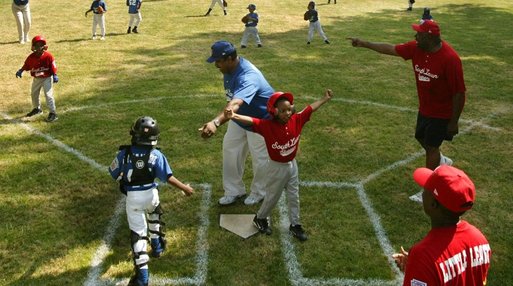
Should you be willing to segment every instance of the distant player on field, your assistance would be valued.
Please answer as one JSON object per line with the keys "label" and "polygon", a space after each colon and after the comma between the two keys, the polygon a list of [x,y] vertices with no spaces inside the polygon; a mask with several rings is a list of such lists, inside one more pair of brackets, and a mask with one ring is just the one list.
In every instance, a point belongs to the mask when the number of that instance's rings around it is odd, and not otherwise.
{"label": "distant player on field", "polygon": [[46,120],[48,122],[52,122],[58,119],[56,112],[55,102],[53,94],[53,84],[58,82],[57,69],[54,57],[51,53],[47,51],[48,48],[46,40],[43,36],[35,36],[32,40],[32,44],[31,48],[33,52],[27,57],[23,66],[16,73],[16,77],[21,78],[23,71],[29,71],[33,79],[31,90],[32,105],[33,107],[32,111],[26,114],[26,117],[29,117],[40,114],[43,112],[41,108],[39,96],[42,88],[45,95],[47,105],[49,109],[49,114]]}
{"label": "distant player on field", "polygon": [[256,8],[256,4],[249,4],[247,8],[250,12],[244,16],[241,20],[245,25],[245,28],[241,42],[241,48],[246,48],[247,46],[249,36],[253,36],[255,38],[257,45],[257,47],[262,47],[262,45],[258,32],[257,26],[259,22],[259,15],[255,12]]}
{"label": "distant player on field", "polygon": [[309,21],[309,28],[307,42],[308,46],[310,44],[313,38],[314,33],[316,30],[323,39],[326,44],[330,44],[330,43],[327,37],[322,28],[319,18],[317,10],[315,8],[315,3],[314,1],[310,1],[307,8],[308,9],[304,14],[304,19],[305,21]]}
{"label": "distant player on field", "polygon": [[431,219],[431,229],[424,239],[415,245],[407,252],[401,248],[401,252],[392,255],[398,266],[405,274],[403,286],[429,286],[433,285],[454,286],[465,286],[469,285],[478,286],[486,285],[488,271],[491,259],[491,251],[489,243],[480,230],[459,217],[472,208],[475,198],[475,186],[468,176],[462,171],[451,166],[444,165],[432,170],[423,167],[416,170],[413,175],[415,181],[424,188],[422,196],[424,211]]}
{"label": "distant player on field", "polygon": [[465,103],[466,91],[461,60],[456,51],[446,42],[441,40],[439,25],[433,20],[421,20],[421,24],[413,24],[412,28],[416,31],[415,40],[403,44],[393,45],[385,43],[371,42],[356,38],[348,38],[354,47],[364,47],[383,54],[401,57],[406,60],[411,60],[416,80],[419,103],[415,137],[424,149],[426,153],[425,166],[432,170],[443,164],[451,165],[453,160],[442,155],[440,151],[440,146],[444,140],[451,141],[459,131],[459,119]]}
{"label": "distant player on field", "polygon": [[106,31],[105,24],[105,15],[104,15],[107,11],[106,5],[104,1],[100,0],[94,0],[91,5],[90,9],[85,12],[85,16],[87,17],[87,14],[92,11],[94,15],[93,14],[92,35],[92,39],[96,41],[97,37],[96,30],[98,25],[100,26],[101,36],[100,40],[105,40]]}
{"label": "distant player on field", "polygon": [[128,6],[129,20],[129,25],[127,31],[128,35],[132,32],[134,33],[138,33],[138,27],[140,23],[142,20],[142,16],[140,10],[142,2],[142,0],[126,0],[126,5]]}
{"label": "distant player on field", "polygon": [[212,0],[208,10],[205,16],[209,16],[216,3],[218,3],[220,7],[222,7],[224,15],[226,16],[227,14],[227,2],[224,0]]}
{"label": "distant player on field", "polygon": [[289,93],[277,92],[272,95],[267,104],[268,112],[274,117],[270,119],[260,119],[238,114],[228,107],[225,111],[225,117],[252,127],[252,131],[261,134],[264,138],[270,159],[267,163],[267,183],[265,187],[267,191],[262,204],[258,212],[255,216],[253,222],[260,232],[270,235],[272,231],[269,222],[271,212],[278,202],[284,189],[286,190],[290,224],[289,230],[292,235],[301,241],[308,240],[300,223],[299,186],[298,168],[295,158],[298,149],[301,132],[304,125],[310,120],[311,114],[332,98],[332,91],[328,89],[325,93],[324,97],[308,106],[299,113],[295,113],[293,102],[293,95]]}

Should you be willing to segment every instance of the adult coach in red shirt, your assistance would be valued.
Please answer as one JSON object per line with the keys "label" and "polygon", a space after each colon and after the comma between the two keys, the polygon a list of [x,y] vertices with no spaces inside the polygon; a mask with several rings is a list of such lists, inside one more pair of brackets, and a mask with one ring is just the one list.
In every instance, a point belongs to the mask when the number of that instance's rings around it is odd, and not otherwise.
{"label": "adult coach in red shirt", "polygon": [[394,45],[383,43],[371,42],[356,38],[348,38],[354,47],[364,47],[383,54],[398,56],[406,60],[411,60],[416,79],[417,90],[419,101],[419,108],[415,136],[426,152],[426,167],[433,170],[438,166],[443,164],[452,165],[452,160],[440,154],[440,146],[444,140],[450,141],[458,132],[458,122],[465,103],[465,86],[461,60],[455,50],[446,42],[441,40],[439,24],[432,20],[422,20],[420,24],[413,24],[412,28],[416,31],[415,40],[402,44]]}
{"label": "adult coach in red shirt", "polygon": [[426,168],[419,168],[413,173],[414,180],[425,189],[422,194],[424,212],[430,217],[432,228],[423,240],[412,247],[409,253],[402,249],[401,253],[393,254],[394,259],[401,270],[405,271],[403,286],[429,286],[433,285],[456,286],[465,286],[470,285],[477,286],[486,285],[488,270],[490,265],[491,251],[488,241],[477,228],[460,218],[466,211],[472,208],[475,198],[475,188],[473,183],[464,172],[451,166],[443,165],[433,171]]}

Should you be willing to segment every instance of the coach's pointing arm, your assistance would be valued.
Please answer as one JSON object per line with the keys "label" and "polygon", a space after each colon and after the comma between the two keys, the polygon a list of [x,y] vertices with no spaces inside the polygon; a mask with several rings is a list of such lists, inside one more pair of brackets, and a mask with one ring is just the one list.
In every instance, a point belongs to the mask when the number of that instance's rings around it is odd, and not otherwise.
{"label": "coach's pointing arm", "polygon": [[350,40],[353,47],[362,47],[370,49],[383,54],[391,55],[395,56],[399,56],[395,49],[395,45],[390,44],[386,43],[371,42],[367,41],[357,38],[348,37],[346,39]]}

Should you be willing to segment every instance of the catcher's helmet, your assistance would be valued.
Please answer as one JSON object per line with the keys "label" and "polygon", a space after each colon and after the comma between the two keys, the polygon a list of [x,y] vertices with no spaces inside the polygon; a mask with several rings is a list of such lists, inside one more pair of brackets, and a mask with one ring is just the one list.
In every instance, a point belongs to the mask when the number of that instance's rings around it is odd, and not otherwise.
{"label": "catcher's helmet", "polygon": [[46,50],[48,48],[46,40],[43,36],[39,35],[36,35],[32,40],[32,45],[31,50],[34,51],[35,51],[35,44],[38,42],[42,42],[43,44],[43,49]]}
{"label": "catcher's helmet", "polygon": [[132,144],[143,145],[148,145],[153,146],[157,145],[157,143],[160,132],[158,125],[156,120],[151,117],[147,116],[139,117],[132,126],[130,132],[131,137],[132,135]]}
{"label": "catcher's helmet", "polygon": [[274,118],[278,113],[278,108],[275,107],[277,100],[283,97],[287,100],[289,101],[293,108],[293,93],[275,92],[269,99],[267,103],[267,110]]}

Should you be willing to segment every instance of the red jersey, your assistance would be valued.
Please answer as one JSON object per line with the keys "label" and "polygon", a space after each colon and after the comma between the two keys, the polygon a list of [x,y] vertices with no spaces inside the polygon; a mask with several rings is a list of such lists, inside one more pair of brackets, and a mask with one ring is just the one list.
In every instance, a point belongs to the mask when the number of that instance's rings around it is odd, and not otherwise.
{"label": "red jersey", "polygon": [[273,161],[282,162],[288,162],[294,159],[298,149],[301,131],[303,127],[310,119],[310,117],[313,112],[312,106],[308,106],[302,111],[292,115],[288,122],[286,124],[282,124],[275,120],[253,118],[253,131],[262,135],[264,138],[269,156]]}
{"label": "red jersey", "polygon": [[488,241],[480,231],[475,227],[467,222],[462,220],[456,226],[436,228],[433,228],[423,240],[412,247],[409,253],[406,268],[403,286],[433,286],[437,285],[450,286],[477,286],[486,285],[486,279],[490,263],[491,251]]}
{"label": "red jersey", "polygon": [[413,68],[416,78],[417,91],[419,99],[419,111],[422,116],[446,119],[450,119],[452,115],[452,100],[454,95],[458,93],[463,93],[466,91],[461,60],[455,50],[447,43],[443,40],[441,49],[433,53],[427,52],[417,47],[416,41],[411,41],[407,43],[396,45],[395,50],[403,59],[407,60],[411,59]]}
{"label": "red jersey", "polygon": [[40,57],[35,54],[37,53],[31,53],[26,59],[22,69],[27,71],[30,70],[31,76],[38,78],[45,78],[57,73],[57,69],[54,58],[52,54],[46,51],[45,50]]}

